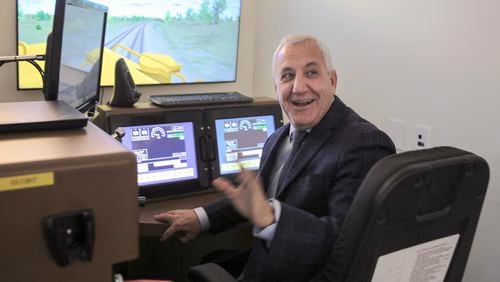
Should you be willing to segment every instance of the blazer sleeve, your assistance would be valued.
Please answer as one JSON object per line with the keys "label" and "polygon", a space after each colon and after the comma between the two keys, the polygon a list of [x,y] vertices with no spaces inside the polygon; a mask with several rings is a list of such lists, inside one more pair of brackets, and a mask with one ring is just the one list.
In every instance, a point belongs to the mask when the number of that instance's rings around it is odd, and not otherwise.
{"label": "blazer sleeve", "polygon": [[205,206],[203,206],[207,214],[210,223],[210,227],[209,231],[213,234],[217,234],[226,230],[246,220],[246,219],[239,214],[235,209],[229,199],[224,198],[220,200]]}

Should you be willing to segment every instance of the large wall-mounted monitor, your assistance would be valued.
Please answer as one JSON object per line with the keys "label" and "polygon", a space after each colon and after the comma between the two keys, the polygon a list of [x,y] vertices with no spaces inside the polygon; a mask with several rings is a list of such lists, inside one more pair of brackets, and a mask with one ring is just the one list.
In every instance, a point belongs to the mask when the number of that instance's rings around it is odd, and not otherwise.
{"label": "large wall-mounted monitor", "polygon": [[279,127],[283,124],[281,108],[278,104],[275,105],[264,105],[257,107],[240,107],[209,110],[206,111],[206,121],[210,123],[211,134],[214,138],[216,159],[213,164],[213,178],[221,176],[234,180],[242,167],[248,170],[258,171],[260,164],[260,160],[262,153],[262,149],[268,137]]}
{"label": "large wall-mounted monitor", "polygon": [[207,165],[201,158],[199,144],[201,137],[202,111],[180,111],[179,112],[157,113],[144,113],[115,116],[110,119],[110,127],[114,130],[120,128],[123,135],[121,141],[124,146],[136,154],[137,162],[137,178],[140,194],[148,199],[165,197],[180,194],[199,191],[205,189],[209,186],[209,176],[207,172]]}
{"label": "large wall-mounted monitor", "polygon": [[[241,4],[241,0],[193,0],[175,1],[171,0],[133,1],[94,0],[94,2],[107,6],[109,10],[106,32],[101,80],[101,86],[112,86],[114,82],[114,67],[117,59],[124,58],[137,85],[230,82],[234,82],[236,78]],[[53,15],[55,0],[17,0],[17,49],[19,55],[36,54],[44,54],[46,39],[52,28]],[[18,89],[38,89],[42,87],[42,82],[36,70],[26,62],[20,62],[18,69]],[[84,23],[78,27],[85,28]],[[68,53],[68,57],[75,54]],[[89,53],[90,58],[94,55]]]}
{"label": "large wall-mounted monitor", "polygon": [[46,100],[60,100],[79,110],[84,112],[95,106],[99,96],[101,67],[106,19],[108,10],[105,6],[84,0],[57,0],[55,6],[52,31],[47,38],[44,85],[43,90]]}

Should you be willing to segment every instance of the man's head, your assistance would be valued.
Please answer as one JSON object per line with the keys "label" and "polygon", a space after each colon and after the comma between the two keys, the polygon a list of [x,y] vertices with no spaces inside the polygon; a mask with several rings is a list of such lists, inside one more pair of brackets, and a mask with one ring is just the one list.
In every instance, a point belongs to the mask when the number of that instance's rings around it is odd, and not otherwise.
{"label": "man's head", "polygon": [[328,48],[320,41],[312,36],[304,35],[286,36],[281,42],[274,54],[273,59],[273,73],[275,89],[280,103],[288,118],[294,127],[299,130],[309,129],[318,124],[328,110],[334,98],[336,92],[337,78]]}

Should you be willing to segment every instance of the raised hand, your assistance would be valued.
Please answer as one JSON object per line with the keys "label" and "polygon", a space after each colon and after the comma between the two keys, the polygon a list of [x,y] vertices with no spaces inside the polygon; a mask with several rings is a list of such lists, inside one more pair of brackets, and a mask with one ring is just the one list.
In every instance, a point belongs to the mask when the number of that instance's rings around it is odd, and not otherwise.
{"label": "raised hand", "polygon": [[252,172],[242,169],[238,178],[240,185],[236,186],[231,182],[224,178],[220,177],[213,181],[212,184],[215,188],[225,194],[232,202],[236,210],[243,216],[250,220],[257,228],[265,228],[274,222],[274,213],[271,206],[266,199],[260,179]]}

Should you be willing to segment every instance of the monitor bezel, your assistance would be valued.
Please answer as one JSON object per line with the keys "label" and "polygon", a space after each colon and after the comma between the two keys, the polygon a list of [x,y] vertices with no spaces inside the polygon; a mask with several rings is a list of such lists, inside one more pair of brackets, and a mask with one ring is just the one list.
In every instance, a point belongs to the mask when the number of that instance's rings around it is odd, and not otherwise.
{"label": "monitor bezel", "polygon": [[100,81],[102,69],[102,61],[105,35],[107,16],[107,7],[85,0],[56,0],[54,14],[53,25],[52,30],[47,38],[45,66],[43,82],[43,91],[45,99],[49,101],[60,100],[59,93],[59,89],[61,66],[61,62],[63,43],[64,26],[66,14],[66,7],[69,5],[76,6],[88,9],[92,9],[103,13],[103,18],[100,49],[99,60],[96,64],[100,64],[97,80],[95,94],[91,97],[75,107],[79,111],[84,113],[96,106],[99,100],[100,92]]}
{"label": "monitor bezel", "polygon": [[189,110],[187,111],[180,111],[158,112],[153,113],[147,112],[124,115],[113,115],[108,118],[108,124],[109,134],[112,134],[118,127],[129,126],[149,125],[182,122],[192,122],[194,130],[196,162],[197,161],[198,178],[194,179],[176,181],[165,183],[139,186],[139,195],[146,197],[146,201],[155,200],[180,195],[201,192],[209,188],[209,181],[208,164],[202,160],[201,156],[200,141],[203,135],[203,115],[201,110]]}
{"label": "monitor bezel", "polygon": [[215,121],[220,119],[249,117],[270,115],[274,117],[274,125],[276,130],[284,124],[282,112],[281,108],[279,104],[271,104],[269,105],[254,105],[228,108],[208,109],[205,112],[205,119],[207,122],[207,133],[213,140],[212,149],[214,153],[214,159],[212,163],[212,179],[215,179],[219,177],[223,177],[232,181],[236,181],[238,173],[234,173],[221,175],[220,170],[220,162],[218,157],[219,153],[218,148],[218,142],[222,142],[217,139]]}

